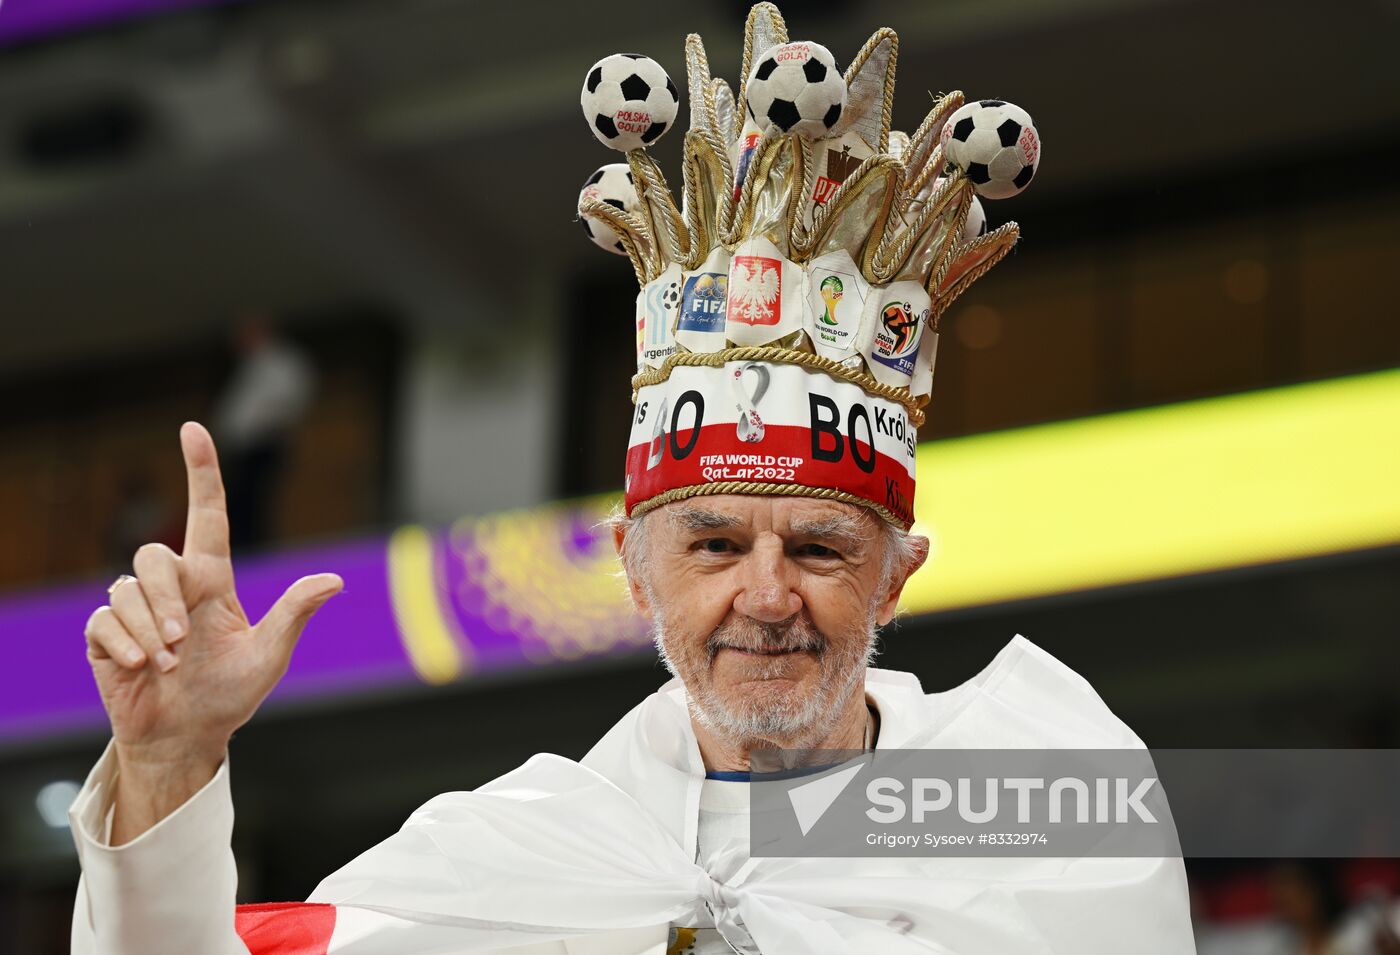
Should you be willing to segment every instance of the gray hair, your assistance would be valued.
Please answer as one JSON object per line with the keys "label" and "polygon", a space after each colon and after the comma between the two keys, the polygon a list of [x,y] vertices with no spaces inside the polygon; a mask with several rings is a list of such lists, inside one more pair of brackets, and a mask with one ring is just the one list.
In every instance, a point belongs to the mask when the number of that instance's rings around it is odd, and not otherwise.
{"label": "gray hair", "polygon": [[[645,566],[648,549],[648,519],[656,510],[648,511],[634,517],[628,517],[620,504],[609,517],[608,524],[615,530],[621,530],[623,541],[621,559],[626,573],[635,580],[646,580]],[[877,517],[876,522],[882,529],[883,545],[881,559],[881,571],[878,589],[885,589],[895,578],[896,574],[915,559],[918,549],[910,533]]]}

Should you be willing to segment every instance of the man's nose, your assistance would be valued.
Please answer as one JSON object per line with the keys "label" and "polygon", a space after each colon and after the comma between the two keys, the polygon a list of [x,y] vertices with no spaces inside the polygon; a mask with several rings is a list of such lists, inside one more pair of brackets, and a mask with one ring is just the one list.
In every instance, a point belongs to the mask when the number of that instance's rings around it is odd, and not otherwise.
{"label": "man's nose", "polygon": [[800,597],[793,589],[797,574],[781,544],[770,546],[755,546],[746,557],[741,571],[744,577],[742,587],[734,602],[734,607],[737,612],[765,623],[779,623],[790,618],[801,610],[803,605]]}

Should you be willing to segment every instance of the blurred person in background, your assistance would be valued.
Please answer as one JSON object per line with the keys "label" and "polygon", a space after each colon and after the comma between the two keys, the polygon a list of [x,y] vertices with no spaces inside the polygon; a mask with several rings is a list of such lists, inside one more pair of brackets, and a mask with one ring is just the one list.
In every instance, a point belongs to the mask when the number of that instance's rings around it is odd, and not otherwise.
{"label": "blurred person in background", "polygon": [[279,333],[269,314],[254,310],[243,313],[233,328],[232,342],[237,358],[231,378],[215,404],[213,430],[225,452],[226,490],[230,504],[230,544],[235,549],[258,546],[268,542],[280,477],[293,447],[296,428],[302,422],[315,391],[315,377],[312,365],[305,356]]}
{"label": "blurred person in background", "polygon": [[1395,932],[1400,923],[1400,912],[1384,897],[1373,898],[1349,909],[1344,899],[1335,868],[1318,860],[1280,862],[1271,872],[1270,889],[1278,917],[1288,929],[1288,936],[1275,951],[1277,955],[1400,955],[1400,939]]}
{"label": "blurred person in background", "polygon": [[1291,937],[1283,944],[1288,955],[1342,955],[1334,940],[1334,932],[1345,908],[1339,889],[1330,871],[1319,862],[1281,862],[1270,873],[1270,890],[1279,919],[1289,928]]}
{"label": "blurred person in background", "polygon": [[1225,893],[1235,893],[1234,905],[1212,915],[1205,911],[1198,913],[1198,952],[1202,955],[1400,955],[1400,905],[1393,897],[1388,880],[1361,879],[1334,860],[1308,859],[1304,860],[1280,860],[1261,868],[1248,867],[1222,883]]}

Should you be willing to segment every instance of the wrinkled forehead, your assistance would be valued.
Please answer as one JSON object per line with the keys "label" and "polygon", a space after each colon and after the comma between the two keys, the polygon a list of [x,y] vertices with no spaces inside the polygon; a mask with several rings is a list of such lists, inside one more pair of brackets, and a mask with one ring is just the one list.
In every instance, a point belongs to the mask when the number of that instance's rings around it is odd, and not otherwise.
{"label": "wrinkled forehead", "polygon": [[827,501],[803,496],[713,495],[671,502],[656,510],[668,528],[677,533],[702,533],[708,531],[729,531],[750,535],[772,532],[782,537],[802,537],[815,538],[838,537],[873,541],[880,532],[879,519],[869,509],[840,501]]}

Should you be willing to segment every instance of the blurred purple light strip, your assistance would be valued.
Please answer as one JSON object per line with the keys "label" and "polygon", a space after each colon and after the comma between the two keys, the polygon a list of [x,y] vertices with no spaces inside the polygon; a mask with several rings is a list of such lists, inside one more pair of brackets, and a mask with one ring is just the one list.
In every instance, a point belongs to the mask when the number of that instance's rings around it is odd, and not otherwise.
{"label": "blurred purple light strip", "polygon": [[[442,679],[469,679],[478,674],[569,662],[583,657],[637,652],[651,647],[647,626],[631,609],[621,585],[610,576],[616,565],[610,536],[601,524],[611,499],[546,506],[466,521],[429,532],[430,570],[400,563],[396,574],[426,574],[421,586],[396,598],[391,585],[392,536],[380,536],[255,556],[235,557],[236,592],[250,621],[257,622],[297,577],[326,571],[340,574],[346,587],[313,617],[270,701],[353,696],[368,689],[422,688],[429,674],[419,676],[405,643],[421,644],[423,613],[442,620],[463,661]],[[85,655],[84,625],[92,612],[106,603],[106,580],[0,599],[0,647],[9,666],[0,667],[0,744],[62,732],[100,730],[106,721]]]}
{"label": "blurred purple light strip", "polygon": [[[349,692],[371,686],[415,685],[419,682],[400,641],[387,590],[385,544],[382,538],[236,561],[237,591],[250,620],[257,621],[293,581],[306,574],[333,570],[344,578],[346,588],[319,611],[298,645],[291,668],[272,696],[274,700]],[[105,580],[0,601],[0,646],[4,646],[9,665],[0,669],[0,742],[70,730],[100,728],[106,721],[85,655],[84,627],[91,612],[106,603]]]}
{"label": "blurred purple light strip", "polygon": [[56,34],[106,25],[114,22],[185,7],[213,5],[231,0],[0,0],[0,44],[33,39]]}

